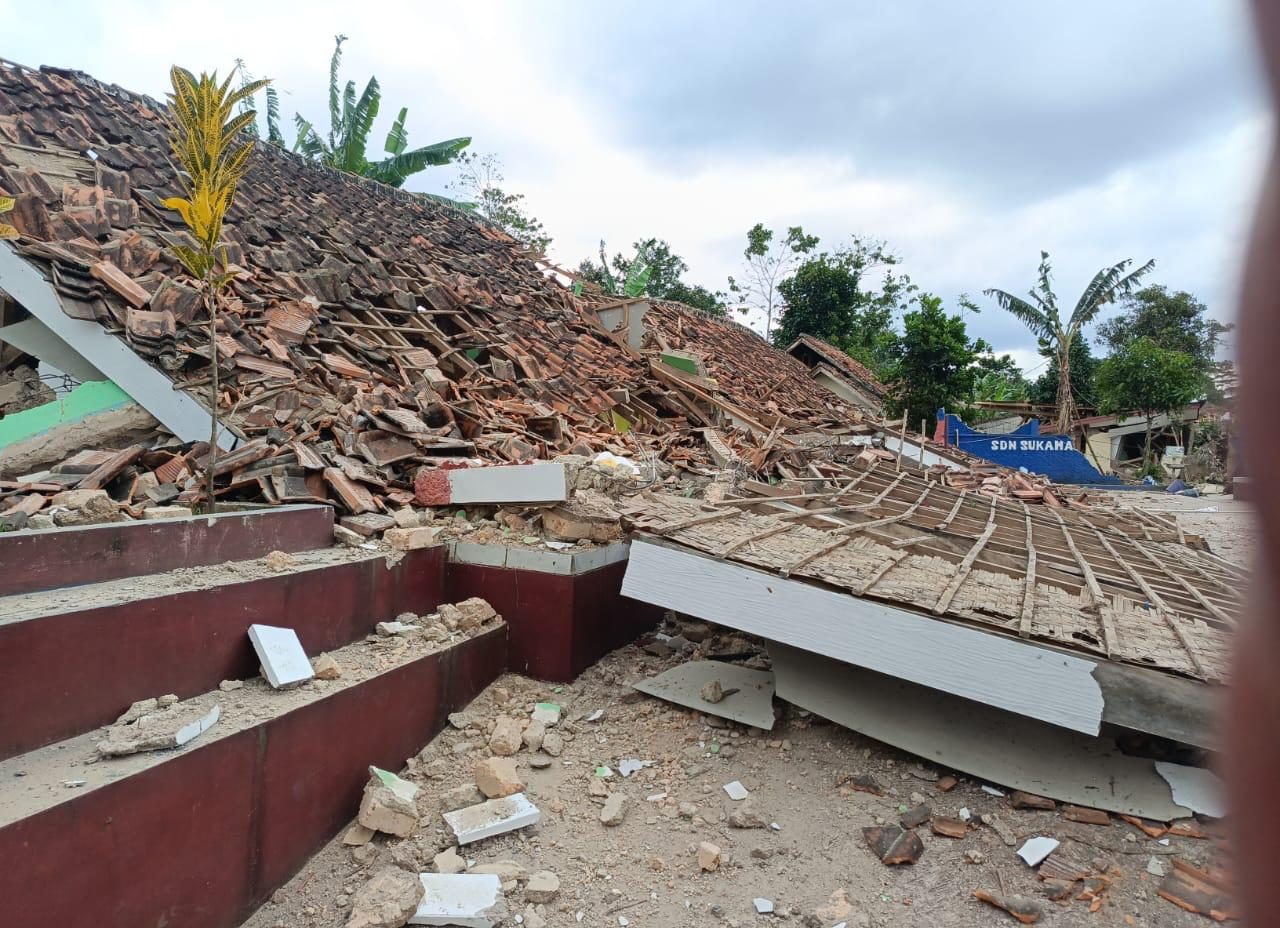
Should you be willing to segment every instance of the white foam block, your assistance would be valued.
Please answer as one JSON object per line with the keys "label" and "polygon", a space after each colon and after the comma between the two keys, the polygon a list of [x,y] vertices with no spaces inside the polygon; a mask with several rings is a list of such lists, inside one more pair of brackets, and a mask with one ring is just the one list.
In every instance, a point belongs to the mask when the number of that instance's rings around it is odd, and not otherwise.
{"label": "white foam block", "polygon": [[444,819],[454,834],[460,846],[534,824],[540,820],[540,812],[522,792],[509,797],[491,800],[475,805],[443,814]]}
{"label": "white foam block", "polygon": [[506,906],[499,876],[495,874],[445,874],[421,873],[420,877],[425,893],[415,913],[407,922],[411,925],[442,926],[461,926],[465,928],[492,928],[506,917]]}
{"label": "white foam block", "polygon": [[187,743],[208,729],[219,720],[221,712],[220,704],[215,704],[207,714],[189,723],[178,730],[175,734],[176,745],[181,746]]}
{"label": "white foam block", "polygon": [[250,625],[249,635],[262,667],[263,674],[274,688],[279,688],[302,682],[314,677],[314,671],[294,629],[259,625]]}
{"label": "white foam block", "polygon": [[1039,864],[1053,852],[1059,845],[1059,841],[1048,837],[1038,836],[1027,840],[1017,853],[1029,866],[1035,866]]}

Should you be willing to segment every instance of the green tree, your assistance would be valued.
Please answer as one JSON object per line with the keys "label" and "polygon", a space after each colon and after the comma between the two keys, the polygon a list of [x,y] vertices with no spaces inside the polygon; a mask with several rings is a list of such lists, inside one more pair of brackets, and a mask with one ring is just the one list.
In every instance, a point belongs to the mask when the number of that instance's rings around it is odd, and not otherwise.
{"label": "green tree", "polygon": [[903,334],[894,349],[894,357],[890,370],[894,388],[886,401],[886,410],[892,418],[906,413],[908,424],[933,419],[938,408],[947,407],[953,410],[967,406],[976,381],[979,352],[988,347],[982,340],[970,343],[963,318],[960,314],[949,314],[944,310],[941,298],[930,294],[920,294],[918,309],[904,313]]}
{"label": "green tree", "polygon": [[665,240],[650,238],[634,243],[635,254],[630,259],[618,252],[611,260],[607,257],[605,243],[601,240],[598,262],[587,259],[580,263],[577,273],[579,278],[594,283],[606,293],[629,297],[647,296],[651,298],[676,301],[718,315],[726,315],[724,293],[711,291],[702,286],[685,282],[682,277],[689,269],[687,263],[673,251]]}
{"label": "green tree", "polygon": [[1121,302],[1124,312],[1098,325],[1098,335],[1112,355],[1122,351],[1136,338],[1149,337],[1158,347],[1184,353],[1194,358],[1203,372],[1207,373],[1214,368],[1216,350],[1222,335],[1229,327],[1207,316],[1208,307],[1186,291],[1170,292],[1164,285],[1149,285],[1126,297]]}
{"label": "green tree", "polygon": [[805,255],[811,253],[819,243],[818,237],[805,234],[801,226],[788,227],[786,235],[775,243],[775,232],[758,223],[747,232],[747,246],[744,251],[745,266],[741,283],[733,275],[728,278],[729,292],[736,295],[742,303],[738,311],[744,314],[754,307],[764,312],[766,321],[765,336],[768,340],[772,334],[774,317],[782,302],[779,286],[797,267]]}
{"label": "green tree", "polygon": [[470,137],[461,137],[410,150],[405,125],[408,108],[401,108],[385,140],[384,149],[388,157],[370,162],[367,153],[368,138],[381,105],[381,91],[376,77],[371,77],[362,93],[357,98],[355,81],[349,81],[340,89],[339,76],[344,35],[337,35],[330,65],[329,108],[330,126],[327,141],[320,137],[312,123],[299,114],[294,115],[298,135],[293,149],[311,159],[345,172],[364,176],[394,187],[401,187],[406,179],[430,166],[440,166],[452,162],[471,142]]}
{"label": "green tree", "polygon": [[1155,416],[1165,413],[1175,413],[1199,396],[1206,386],[1206,380],[1199,361],[1193,355],[1161,348],[1151,336],[1141,336],[1127,343],[1124,350],[1102,361],[1098,369],[1096,380],[1100,409],[1107,414],[1126,414],[1137,410],[1145,419],[1143,470],[1149,473],[1152,463],[1152,423]]}
{"label": "green tree", "polygon": [[[971,402],[1014,403],[1024,403],[1028,401],[1030,385],[1012,356],[1005,354],[997,357],[980,338],[974,345],[981,350],[974,365],[974,383]],[[976,422],[1001,416],[999,411],[974,407],[971,415]]]}
{"label": "green tree", "polygon": [[1075,404],[1070,373],[1070,349],[1083,327],[1094,319],[1103,307],[1132,292],[1138,283],[1155,265],[1151,261],[1126,274],[1133,261],[1129,259],[1099,270],[1079,298],[1069,317],[1064,321],[1060,315],[1056,296],[1052,287],[1052,271],[1048,252],[1042,251],[1036,284],[1029,290],[1030,302],[1000,289],[988,289],[983,292],[995,300],[997,304],[1023,322],[1040,341],[1054,352],[1058,364],[1059,384],[1056,398],[1058,432],[1067,434],[1075,417]]}
{"label": "green tree", "polygon": [[500,159],[494,154],[481,154],[463,151],[457,157],[458,177],[445,187],[463,198],[463,204],[498,226],[535,253],[544,254],[552,239],[546,232],[541,222],[524,211],[524,195],[508,193],[501,186],[505,180]]}
{"label": "green tree", "polygon": [[792,276],[778,284],[778,291],[785,305],[778,326],[773,335],[774,344],[785,348],[803,334],[815,335],[839,347],[879,374],[893,362],[897,337],[893,330],[894,314],[905,307],[916,288],[908,277],[894,271],[900,259],[891,253],[883,242],[855,238],[850,245],[833,253],[823,252],[805,259]]}

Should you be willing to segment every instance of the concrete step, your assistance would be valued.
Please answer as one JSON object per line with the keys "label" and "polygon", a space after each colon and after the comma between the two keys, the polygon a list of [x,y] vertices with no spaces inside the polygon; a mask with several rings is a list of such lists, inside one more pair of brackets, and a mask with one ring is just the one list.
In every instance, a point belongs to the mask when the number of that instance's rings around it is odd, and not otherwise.
{"label": "concrete step", "polygon": [[79,585],[167,571],[177,568],[208,565],[260,557],[276,549],[289,553],[327,547],[332,544],[333,510],[328,506],[292,505],[268,509],[179,518],[0,533],[0,596]]}
{"label": "concrete step", "polygon": [[371,632],[375,623],[408,611],[420,614],[432,611],[443,599],[444,548],[436,547],[391,556],[354,549],[334,548],[293,554],[292,563],[276,571],[261,558],[0,598],[0,760],[78,734],[117,718],[133,701],[171,693],[183,698],[215,688],[221,680],[250,678],[259,671],[246,631],[254,623],[294,627],[308,655],[341,647]]}
{"label": "concrete step", "polygon": [[450,712],[460,709],[505,669],[507,628],[501,624],[443,645],[397,639],[353,644],[333,654],[344,673],[338,680],[312,682],[294,690],[274,691],[257,679],[228,694],[215,689],[192,701],[200,710],[219,703],[223,715],[213,727],[178,749],[99,760],[95,748],[107,730],[90,731],[0,762],[0,861],[0,890],[6,927],[31,928],[89,923],[102,928],[171,925],[187,928],[233,928],[267,899],[355,814],[370,763],[396,771],[442,729]]}

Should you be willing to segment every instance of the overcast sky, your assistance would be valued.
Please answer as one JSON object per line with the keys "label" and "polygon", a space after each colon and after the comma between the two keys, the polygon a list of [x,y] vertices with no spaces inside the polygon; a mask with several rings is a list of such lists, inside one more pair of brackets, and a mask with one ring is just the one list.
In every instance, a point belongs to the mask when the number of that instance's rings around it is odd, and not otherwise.
{"label": "overcast sky", "polygon": [[[162,96],[170,63],[225,71],[237,56],[280,88],[287,121],[297,109],[323,127],[333,34],[347,33],[343,78],[379,77],[386,101],[373,137],[380,142],[396,109],[408,105],[410,145],[471,134],[474,150],[501,155],[508,183],[554,236],[552,258],[573,266],[605,238],[613,252],[646,235],[667,239],[692,267],[687,279],[718,290],[740,268],[746,230],[758,221],[777,228],[800,223],[833,248],[854,234],[886,239],[916,283],[950,301],[963,291],[978,297],[984,311],[969,318],[970,329],[1033,368],[1035,340],[979,293],[992,285],[1022,293],[1031,284],[1042,247],[1054,256],[1059,293],[1068,307],[1097,268],[1124,258],[1157,259],[1153,281],[1194,292],[1222,319],[1230,318],[1244,230],[1270,128],[1243,3],[1196,0],[894,2],[696,2],[380,3],[368,9],[348,3],[46,3],[0,0],[1,54],[23,64],[73,67],[137,91]],[[454,170],[440,167],[409,181],[410,188],[441,190]]]}

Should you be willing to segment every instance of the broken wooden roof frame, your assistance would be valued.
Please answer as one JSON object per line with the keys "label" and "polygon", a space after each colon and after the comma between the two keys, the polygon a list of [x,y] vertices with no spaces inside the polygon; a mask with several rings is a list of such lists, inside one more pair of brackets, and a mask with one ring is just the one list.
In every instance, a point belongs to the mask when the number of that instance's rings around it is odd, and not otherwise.
{"label": "broken wooden roof frame", "polygon": [[[921,471],[873,465],[859,471],[824,462],[829,478],[795,493],[762,483],[746,483],[741,497],[714,503],[650,495],[623,508],[636,529],[698,554],[700,568],[713,573],[717,562],[738,564],[780,581],[794,579],[915,614],[1087,658],[1104,691],[1132,690],[1096,718],[1198,744],[1212,743],[1212,717],[1205,704],[1204,684],[1226,682],[1230,634],[1241,609],[1237,598],[1244,572],[1204,552],[1171,521],[1133,509],[1131,519],[1100,519],[1083,508],[1027,507],[1023,502],[952,489]],[[782,615],[748,631],[785,642],[796,617]],[[741,628],[730,615],[725,624]],[[842,634],[838,621],[829,632]]]}

